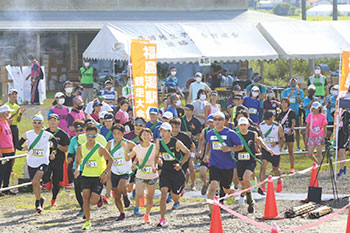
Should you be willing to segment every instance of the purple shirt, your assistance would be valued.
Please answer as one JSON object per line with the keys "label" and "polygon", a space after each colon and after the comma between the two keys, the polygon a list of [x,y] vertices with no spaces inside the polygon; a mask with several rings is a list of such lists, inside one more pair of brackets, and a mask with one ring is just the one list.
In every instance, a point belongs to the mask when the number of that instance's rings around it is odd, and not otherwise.
{"label": "purple shirt", "polygon": [[[135,131],[130,131],[132,132],[125,133],[123,137],[128,140],[135,142],[136,144],[140,144],[140,139],[139,141],[138,136],[133,132]],[[136,139],[137,137],[137,141]]]}

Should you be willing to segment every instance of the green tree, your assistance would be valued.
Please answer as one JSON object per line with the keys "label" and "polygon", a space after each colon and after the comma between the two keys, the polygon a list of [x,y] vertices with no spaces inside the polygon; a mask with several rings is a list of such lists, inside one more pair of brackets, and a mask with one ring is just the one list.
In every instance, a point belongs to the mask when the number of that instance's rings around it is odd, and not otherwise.
{"label": "green tree", "polygon": [[296,11],[296,7],[289,3],[283,2],[275,5],[272,10],[274,14],[282,16],[294,16]]}

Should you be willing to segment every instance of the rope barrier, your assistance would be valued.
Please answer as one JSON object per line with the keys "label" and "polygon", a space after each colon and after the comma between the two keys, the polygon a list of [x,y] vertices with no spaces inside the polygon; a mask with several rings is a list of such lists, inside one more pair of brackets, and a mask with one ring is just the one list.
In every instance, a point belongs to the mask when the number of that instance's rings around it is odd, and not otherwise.
{"label": "rope barrier", "polygon": [[28,155],[26,154],[20,154],[22,155],[18,155],[5,157],[0,158],[0,161],[7,160],[8,161],[12,159],[15,159],[25,157]]}
{"label": "rope barrier", "polygon": [[32,183],[30,182],[26,182],[28,183],[25,183],[18,185],[8,187],[4,188],[2,188],[1,187],[0,192],[9,190],[13,189],[27,186],[32,185]]}

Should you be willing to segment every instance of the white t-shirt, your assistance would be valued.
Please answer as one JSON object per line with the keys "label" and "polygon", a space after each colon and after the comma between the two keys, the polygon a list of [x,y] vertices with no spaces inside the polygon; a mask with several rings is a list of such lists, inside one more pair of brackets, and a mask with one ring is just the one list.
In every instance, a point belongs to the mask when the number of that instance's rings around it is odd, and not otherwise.
{"label": "white t-shirt", "polygon": [[[33,149],[29,150],[27,156],[27,164],[29,167],[36,168],[44,164],[48,165],[49,163],[50,147],[50,143],[49,141],[52,134],[46,131],[44,131],[40,139]],[[30,130],[25,133],[26,135],[28,147],[33,143],[36,138],[37,138],[38,134],[36,134],[34,130]]]}
{"label": "white t-shirt", "polygon": [[[101,111],[113,112],[111,111],[113,111],[112,107],[108,104],[104,102],[102,102]],[[93,111],[93,102],[95,101],[92,101],[88,103],[86,107],[85,112],[87,114],[91,114]]]}
{"label": "white t-shirt", "polygon": [[[264,136],[269,130],[272,126],[273,125],[267,125],[266,122],[262,122],[259,126],[262,132],[263,136],[263,140],[267,146],[269,148],[273,151],[274,155],[280,155],[280,147],[278,143],[279,141],[279,137],[278,130],[280,125],[275,123],[274,123],[273,127],[271,131],[267,137],[264,137]],[[273,147],[271,145],[272,142],[275,142],[277,145]]]}
{"label": "white t-shirt", "polygon": [[[125,158],[124,149],[123,147],[119,147],[121,148],[119,149],[111,155],[113,159],[113,164],[111,170],[113,174],[117,175],[130,174],[131,172],[132,160],[126,161]],[[116,146],[115,144],[115,140],[111,140],[111,150]]]}

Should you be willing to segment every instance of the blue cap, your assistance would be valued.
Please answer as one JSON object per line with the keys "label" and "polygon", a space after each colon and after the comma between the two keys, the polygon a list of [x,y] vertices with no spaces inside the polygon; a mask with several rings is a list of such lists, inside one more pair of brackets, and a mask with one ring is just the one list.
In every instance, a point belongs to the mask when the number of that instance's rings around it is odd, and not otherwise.
{"label": "blue cap", "polygon": [[98,91],[97,94],[97,96],[101,98],[105,98],[104,93],[103,91]]}
{"label": "blue cap", "polygon": [[212,114],[208,116],[207,121],[207,122],[212,121],[214,121],[214,118]]}
{"label": "blue cap", "polygon": [[159,112],[159,110],[157,108],[153,107],[149,109],[149,114],[153,114],[151,113],[158,114]]}

